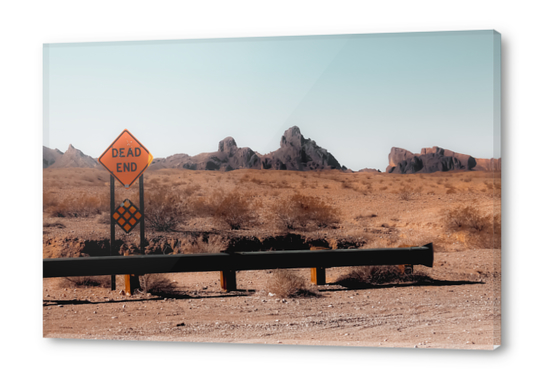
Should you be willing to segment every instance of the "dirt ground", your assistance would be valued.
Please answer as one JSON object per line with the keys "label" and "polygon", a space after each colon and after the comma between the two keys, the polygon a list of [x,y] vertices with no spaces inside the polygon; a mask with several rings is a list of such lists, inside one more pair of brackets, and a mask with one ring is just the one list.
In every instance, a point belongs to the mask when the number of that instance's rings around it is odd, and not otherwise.
{"label": "dirt ground", "polygon": [[[273,204],[302,189],[310,195],[319,197],[340,210],[340,222],[332,228],[296,231],[306,239],[327,241],[331,247],[345,241],[355,248],[435,244],[435,262],[432,268],[415,265],[414,272],[425,275],[425,279],[406,283],[366,285],[360,288],[347,287],[337,281],[352,268],[331,268],[327,270],[327,284],[313,287],[318,296],[293,298],[281,298],[269,291],[269,280],[274,275],[272,271],[242,271],[237,274],[238,291],[224,292],[219,286],[219,272],[169,274],[165,276],[176,288],[169,294],[137,293],[128,297],[123,291],[123,276],[117,276],[117,289],[76,285],[64,278],[43,278],[43,336],[50,338],[64,338],[323,345],[466,349],[492,349],[500,343],[500,248],[492,249],[494,229],[475,232],[462,228],[451,230],[446,218],[449,211],[471,203],[483,215],[498,213],[500,223],[500,196],[494,196],[497,188],[500,194],[500,177],[496,188],[495,179],[486,173],[473,173],[410,175],[319,173],[306,173],[250,172],[211,173],[163,170],[148,174],[149,187],[162,183],[184,191],[188,199],[204,198],[217,188],[247,193],[259,215],[258,220],[236,232],[236,236],[276,236],[282,233],[269,215]],[[44,170],[44,258],[85,255],[84,245],[108,239],[109,224],[105,223],[103,209],[82,217],[61,217],[50,212],[61,200],[71,196],[95,196],[108,204],[108,177],[99,171]],[[194,235],[205,232],[221,236],[220,251],[233,239],[227,227],[208,217],[192,217],[181,227],[169,232],[149,232],[148,238],[156,238],[163,247],[172,240],[185,241],[178,244],[170,243],[170,253],[183,253],[184,247],[197,245]],[[127,252],[131,245],[137,245],[138,237],[116,232]],[[293,270],[309,283],[310,269]],[[201,248],[216,248],[208,240]]]}
{"label": "dirt ground", "polygon": [[[119,277],[117,291],[104,288],[61,288],[58,278],[44,279],[43,305],[44,337],[67,338],[173,341],[362,346],[465,349],[491,349],[500,344],[500,278],[493,275],[493,262],[501,261],[492,250],[477,250],[464,252],[436,253],[434,268],[423,268],[435,281],[410,285],[376,286],[363,289],[349,289],[332,283],[345,268],[328,269],[328,284],[319,287],[320,297],[281,299],[271,295],[265,290],[267,278],[271,275],[268,271],[248,271],[238,273],[238,291],[226,293],[219,288],[219,274],[215,272],[172,274],[168,275],[186,291],[182,296],[168,297],[138,294],[131,296],[121,295],[123,278]],[[310,279],[309,270],[294,270]]]}

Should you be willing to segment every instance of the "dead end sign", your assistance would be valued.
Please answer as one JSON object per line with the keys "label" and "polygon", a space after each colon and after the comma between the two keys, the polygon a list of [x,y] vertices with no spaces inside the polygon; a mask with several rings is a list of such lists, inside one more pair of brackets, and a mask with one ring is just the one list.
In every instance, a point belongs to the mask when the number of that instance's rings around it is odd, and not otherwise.
{"label": "dead end sign", "polygon": [[140,176],[147,168],[151,164],[153,157],[150,153],[126,128],[105,151],[98,160],[125,188],[129,188]]}

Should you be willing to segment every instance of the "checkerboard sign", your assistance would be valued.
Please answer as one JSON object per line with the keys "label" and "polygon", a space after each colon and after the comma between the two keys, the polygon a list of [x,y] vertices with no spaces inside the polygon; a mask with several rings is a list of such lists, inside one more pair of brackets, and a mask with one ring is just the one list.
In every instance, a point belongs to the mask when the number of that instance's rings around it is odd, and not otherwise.
{"label": "checkerboard sign", "polygon": [[115,221],[126,233],[130,233],[131,230],[138,224],[142,217],[142,215],[138,208],[127,198],[115,211],[112,216]]}

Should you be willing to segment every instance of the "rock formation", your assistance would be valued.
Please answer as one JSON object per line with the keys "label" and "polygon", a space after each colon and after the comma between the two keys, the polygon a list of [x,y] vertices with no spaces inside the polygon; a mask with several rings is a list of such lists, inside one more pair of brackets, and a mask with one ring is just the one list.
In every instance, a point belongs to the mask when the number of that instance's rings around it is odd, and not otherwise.
{"label": "rock formation", "polygon": [[305,139],[297,126],[286,130],[281,139],[279,149],[264,155],[259,154],[248,147],[239,148],[232,137],[228,137],[219,142],[217,152],[203,153],[193,156],[185,154],[178,154],[165,158],[159,158],[154,160],[149,169],[154,170],[164,168],[181,168],[195,170],[207,170],[228,171],[242,168],[304,171],[322,169],[341,169],[339,162],[325,149],[320,147],[310,139]]}
{"label": "rock formation", "polygon": [[414,154],[407,150],[399,148],[393,147],[389,155],[389,164],[386,170],[387,173],[398,173],[402,174],[421,173],[430,173],[440,171],[463,170],[478,170],[482,171],[494,169],[500,170],[500,159],[477,159],[469,155],[457,153],[452,151],[435,146],[431,148],[423,148],[419,154]]}
{"label": "rock formation", "polygon": [[305,139],[296,125],[285,131],[281,139],[279,149],[261,157],[262,169],[289,170],[304,171],[326,169],[341,169],[342,167],[333,155],[310,139]]}

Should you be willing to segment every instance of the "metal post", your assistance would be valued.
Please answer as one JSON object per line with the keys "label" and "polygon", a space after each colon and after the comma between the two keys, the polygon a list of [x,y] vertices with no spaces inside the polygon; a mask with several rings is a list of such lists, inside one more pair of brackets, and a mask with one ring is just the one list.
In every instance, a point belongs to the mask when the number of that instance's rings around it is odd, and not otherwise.
{"label": "metal post", "polygon": [[[115,179],[113,175],[110,175],[110,237],[110,256],[112,256],[114,252],[115,234],[115,222],[113,218],[113,215],[115,211],[115,189],[114,191],[115,183]],[[111,290],[114,291],[116,290],[116,279],[115,275],[111,275]]]}
{"label": "metal post", "polygon": [[[140,212],[142,216],[140,220],[140,253],[144,256],[145,248],[145,236],[144,213],[144,184],[143,173],[139,178],[139,204]],[[139,275],[135,274],[130,274],[126,279],[129,283],[126,292],[132,295],[136,289],[141,289],[140,284]]]}
{"label": "metal post", "polygon": [[311,268],[311,283],[318,285],[325,285],[326,283],[326,273],[325,268],[321,267],[317,267],[315,268]]}
{"label": "metal post", "polygon": [[139,198],[140,208],[140,212],[142,216],[140,222],[140,251],[143,255],[144,253],[145,249],[145,227],[144,194],[144,181],[143,174],[142,174],[139,179],[139,192],[140,200]]}
{"label": "metal post", "polygon": [[224,271],[220,271],[220,279],[221,287],[224,291],[228,292],[231,291],[235,291],[237,290],[236,279],[236,271],[234,270],[228,270]]}

